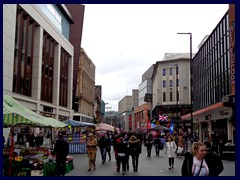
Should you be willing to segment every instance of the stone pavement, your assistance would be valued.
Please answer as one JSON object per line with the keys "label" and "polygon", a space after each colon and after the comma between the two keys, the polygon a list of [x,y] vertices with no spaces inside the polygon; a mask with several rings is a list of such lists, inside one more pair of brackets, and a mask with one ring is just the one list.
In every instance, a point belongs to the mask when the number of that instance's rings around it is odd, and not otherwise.
{"label": "stone pavement", "polygon": [[[130,167],[129,172],[126,172],[125,176],[181,176],[181,168],[183,160],[183,157],[175,158],[174,169],[170,170],[168,168],[168,157],[164,154],[165,150],[161,151],[159,158],[155,156],[155,148],[152,149],[152,154],[151,158],[147,158],[146,147],[142,146],[142,153],[140,154],[138,172],[133,172],[131,156],[129,162]],[[112,152],[112,160],[108,162],[108,155],[107,160],[104,165],[102,163],[100,154],[98,149],[97,155],[96,166],[96,171],[87,171],[88,167],[88,158],[86,154],[70,154],[73,158],[74,165],[74,169],[65,176],[123,176],[122,173],[116,173],[116,163],[113,151]],[[224,167],[224,171],[219,176],[235,176],[235,161],[227,161],[223,160]]]}

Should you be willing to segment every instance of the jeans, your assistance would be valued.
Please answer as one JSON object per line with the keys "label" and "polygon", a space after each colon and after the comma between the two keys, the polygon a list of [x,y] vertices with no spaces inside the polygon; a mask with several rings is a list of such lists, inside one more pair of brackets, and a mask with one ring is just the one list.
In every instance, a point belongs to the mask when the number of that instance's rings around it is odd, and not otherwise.
{"label": "jeans", "polygon": [[105,163],[106,159],[106,148],[100,148],[100,150],[102,161],[104,161]]}
{"label": "jeans", "polygon": [[132,157],[132,163],[134,171],[137,171],[138,169],[138,164],[139,154],[133,154]]}

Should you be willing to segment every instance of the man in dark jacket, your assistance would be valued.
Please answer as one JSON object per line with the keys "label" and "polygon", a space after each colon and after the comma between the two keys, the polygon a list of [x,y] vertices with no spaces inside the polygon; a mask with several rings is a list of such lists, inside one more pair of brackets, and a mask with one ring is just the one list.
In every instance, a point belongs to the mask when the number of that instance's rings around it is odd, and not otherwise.
{"label": "man in dark jacket", "polygon": [[105,134],[102,134],[101,138],[98,140],[98,147],[99,145],[102,160],[102,164],[104,164],[106,160],[106,156],[107,146],[107,139],[105,138]]}
{"label": "man in dark jacket", "polygon": [[207,152],[205,156],[206,161],[210,162],[209,163],[209,168],[211,168],[209,172],[210,172],[209,176],[218,176],[223,170],[224,169],[223,164],[221,159],[218,155],[211,147],[211,143],[209,142],[204,142],[204,144],[205,144],[207,148]]}
{"label": "man in dark jacket", "polygon": [[63,176],[65,175],[66,167],[66,158],[69,152],[69,146],[68,142],[63,139],[63,135],[60,133],[59,132],[58,139],[56,142],[55,146],[54,151],[56,154],[57,173],[58,176]]}
{"label": "man in dark jacket", "polygon": [[126,171],[126,159],[127,149],[127,145],[128,144],[124,143],[124,139],[121,137],[117,139],[116,142],[116,148],[117,158],[116,156],[117,162],[117,172],[120,172],[121,165],[122,163],[122,174],[124,175]]}
{"label": "man in dark jacket", "polygon": [[[208,167],[209,171],[208,177],[209,176],[218,176],[223,170],[224,169],[223,164],[219,156],[213,151],[209,148],[209,144],[205,142],[204,144],[205,144],[207,148],[207,152],[204,158]],[[185,158],[182,166],[181,173],[182,171],[182,176],[193,176],[192,172],[193,160],[193,155],[189,152],[187,152],[184,154]]]}

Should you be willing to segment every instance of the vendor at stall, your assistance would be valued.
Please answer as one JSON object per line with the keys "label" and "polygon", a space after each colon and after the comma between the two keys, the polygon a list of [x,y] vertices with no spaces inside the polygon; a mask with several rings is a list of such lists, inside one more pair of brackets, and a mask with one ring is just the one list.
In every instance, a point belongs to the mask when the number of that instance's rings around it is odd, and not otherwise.
{"label": "vendor at stall", "polygon": [[55,146],[54,151],[56,154],[57,173],[57,175],[62,176],[60,175],[64,176],[65,175],[66,165],[66,158],[69,152],[69,146],[68,142],[64,140],[63,135],[60,133],[59,132],[58,139],[56,142]]}

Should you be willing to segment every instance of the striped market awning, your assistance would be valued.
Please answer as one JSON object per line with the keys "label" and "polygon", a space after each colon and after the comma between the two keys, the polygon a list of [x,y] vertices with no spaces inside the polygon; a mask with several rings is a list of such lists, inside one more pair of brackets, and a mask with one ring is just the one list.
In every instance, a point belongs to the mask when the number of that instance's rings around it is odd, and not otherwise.
{"label": "striped market awning", "polygon": [[34,112],[21,104],[16,100],[10,96],[6,94],[5,94],[3,98],[3,127],[8,127],[13,126],[24,125],[40,127],[63,127],[67,126],[66,124],[59,121],[55,119],[42,116]]}

